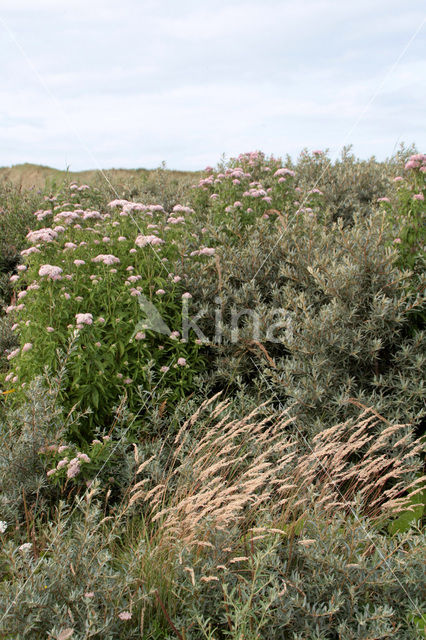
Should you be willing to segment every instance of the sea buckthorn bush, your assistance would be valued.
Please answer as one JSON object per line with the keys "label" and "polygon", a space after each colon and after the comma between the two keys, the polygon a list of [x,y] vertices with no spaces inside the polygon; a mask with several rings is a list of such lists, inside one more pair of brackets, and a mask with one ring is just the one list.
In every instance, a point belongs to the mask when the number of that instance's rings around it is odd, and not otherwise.
{"label": "sea buckthorn bush", "polygon": [[2,418],[2,426],[0,430],[0,507],[1,519],[18,527],[27,521],[28,525],[47,514],[50,508],[56,504],[60,493],[48,482],[47,473],[48,469],[41,454],[43,448],[57,444],[64,435],[66,427],[66,419],[59,405],[55,402],[57,394],[49,390],[39,379],[31,382],[27,390],[27,396],[16,411],[9,409]]}
{"label": "sea buckthorn bush", "polygon": [[306,150],[302,152],[297,161],[296,167],[298,179],[302,188],[310,188],[314,185],[323,192],[323,204],[330,212],[334,221],[341,218],[345,225],[350,224],[356,215],[368,216],[375,207],[378,198],[385,195],[390,191],[392,180],[396,167],[400,165],[399,156],[391,159],[387,162],[379,162],[374,157],[367,160],[360,161],[351,152],[351,146],[343,147],[340,158],[333,161],[329,158],[326,151],[314,151],[310,153]]}
{"label": "sea buckthorn bush", "polygon": [[33,213],[44,201],[44,193],[36,190],[26,190],[9,182],[0,182],[0,274],[7,273],[13,270],[13,269],[20,260],[19,252],[24,247],[25,241],[25,236],[33,219]]}
{"label": "sea buckthorn bush", "polygon": [[[357,217],[351,225],[318,219],[313,213],[279,216],[273,226],[261,218],[253,227],[243,246],[235,247],[224,231],[216,236],[216,262],[203,270],[192,269],[187,273],[195,302],[208,310],[199,323],[204,333],[212,339],[211,352],[216,364],[209,373],[215,384],[235,391],[239,384],[248,384],[260,403],[271,397],[279,406],[291,406],[303,420],[308,432],[321,430],[326,420],[335,421],[343,417],[342,412],[353,410],[343,402],[352,396],[369,406],[373,405],[388,418],[408,422],[417,418],[424,407],[425,389],[419,382],[424,376],[424,332],[419,329],[413,335],[413,312],[424,307],[424,293],[410,290],[411,272],[399,270],[397,249],[387,246],[391,227],[384,213],[377,212],[368,217]],[[244,312],[238,320],[237,339],[233,338],[232,309]],[[214,340],[216,319],[218,312],[223,324],[220,343]]]}

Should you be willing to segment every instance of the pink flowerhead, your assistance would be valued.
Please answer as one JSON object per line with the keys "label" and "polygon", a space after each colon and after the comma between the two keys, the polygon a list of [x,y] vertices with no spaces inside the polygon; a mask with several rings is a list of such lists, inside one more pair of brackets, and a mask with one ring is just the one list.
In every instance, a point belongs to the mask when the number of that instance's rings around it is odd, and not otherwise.
{"label": "pink flowerhead", "polygon": [[214,255],[216,249],[208,247],[203,247],[199,252],[200,255],[205,255],[210,256]]}
{"label": "pink flowerhead", "polygon": [[54,280],[58,280],[62,279],[60,274],[64,271],[60,267],[47,264],[41,266],[38,272],[39,276],[47,276],[49,279]]}
{"label": "pink flowerhead", "polygon": [[93,324],[93,317],[91,313],[82,313],[74,315],[76,319],[77,324],[84,324],[89,325]]}
{"label": "pink flowerhead", "polygon": [[50,228],[43,228],[38,230],[29,232],[26,237],[30,243],[35,244],[38,242],[44,242],[48,243],[52,242],[57,238],[58,234],[57,232]]}
{"label": "pink flowerhead", "polygon": [[146,246],[147,245],[152,245],[152,246],[164,244],[164,240],[163,240],[155,235],[138,235],[135,240],[135,244],[139,247],[141,248]]}
{"label": "pink flowerhead", "polygon": [[79,461],[74,462],[73,460],[67,471],[67,476],[70,480],[71,479],[75,477],[79,474],[80,470],[80,466]]}
{"label": "pink flowerhead", "polygon": [[126,621],[131,619],[132,615],[129,611],[122,611],[122,612],[118,614],[118,616],[121,620]]}
{"label": "pink flowerhead", "polygon": [[117,257],[113,255],[109,254],[100,254],[94,258],[92,258],[92,262],[98,263],[101,262],[106,265],[111,265],[116,263],[120,263],[120,259]]}
{"label": "pink flowerhead", "polygon": [[165,294],[165,290],[163,289],[158,289],[156,292],[157,295],[163,295]]}
{"label": "pink flowerhead", "polygon": [[162,366],[160,369],[161,372],[163,373],[167,373],[169,371],[169,367],[167,366]]}
{"label": "pink flowerhead", "polygon": [[283,176],[288,175],[292,177],[296,176],[294,171],[287,168],[279,168],[274,174],[275,178],[277,176]]}
{"label": "pink flowerhead", "polygon": [[189,292],[185,292],[182,296],[182,299],[191,299],[192,297],[192,296]]}
{"label": "pink flowerhead", "polygon": [[417,161],[413,160],[409,160],[405,165],[405,169],[408,170],[416,168],[420,165],[419,164]]}
{"label": "pink flowerhead", "polygon": [[107,205],[112,208],[119,206],[121,207],[129,203],[127,202],[129,201],[122,199],[117,199],[112,201]]}
{"label": "pink flowerhead", "polygon": [[187,365],[186,359],[182,357],[178,359],[177,362],[178,365],[183,367]]}
{"label": "pink flowerhead", "polygon": [[22,353],[24,353],[32,349],[33,345],[32,343],[26,343],[22,348]]}
{"label": "pink flowerhead", "polygon": [[46,329],[47,332],[50,333],[54,332],[54,328],[49,326]]}
{"label": "pink flowerhead", "polygon": [[413,197],[414,200],[424,201],[424,197],[422,193],[417,193],[419,194],[414,194]]}
{"label": "pink flowerhead", "polygon": [[[21,251],[21,256],[27,256],[32,254],[33,253],[40,253],[40,251],[37,247],[33,246],[28,249]],[[39,244],[38,246],[40,246]]]}

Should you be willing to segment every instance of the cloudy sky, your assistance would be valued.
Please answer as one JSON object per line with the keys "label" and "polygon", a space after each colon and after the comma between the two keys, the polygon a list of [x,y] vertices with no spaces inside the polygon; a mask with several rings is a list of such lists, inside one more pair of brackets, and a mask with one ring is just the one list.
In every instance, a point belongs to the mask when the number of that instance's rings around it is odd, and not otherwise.
{"label": "cloudy sky", "polygon": [[338,156],[344,144],[352,143],[355,155],[364,158],[374,155],[381,160],[391,155],[400,142],[415,143],[420,151],[426,151],[425,105],[426,101],[426,26],[422,0],[299,0],[0,0],[0,166],[29,162],[76,170],[87,168],[136,167],[155,168],[164,160],[170,169],[199,169],[218,162],[222,154],[229,156],[257,149],[279,156],[297,156],[302,149],[329,149],[332,157]]}

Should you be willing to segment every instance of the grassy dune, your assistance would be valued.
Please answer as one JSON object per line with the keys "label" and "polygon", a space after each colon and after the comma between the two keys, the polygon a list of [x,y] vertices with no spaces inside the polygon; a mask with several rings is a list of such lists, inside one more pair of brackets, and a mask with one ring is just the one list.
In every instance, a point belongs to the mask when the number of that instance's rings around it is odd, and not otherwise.
{"label": "grassy dune", "polygon": [[[10,182],[25,189],[42,189],[47,185],[55,183],[57,184],[66,181],[70,182],[74,181],[80,184],[86,183],[90,185],[98,184],[100,178],[105,180],[105,176],[115,184],[127,183],[131,180],[138,179],[147,179],[150,175],[156,171],[143,168],[131,169],[108,169],[104,171],[95,170],[73,171],[61,170],[46,166],[28,163],[12,165],[11,167],[0,167],[0,182]],[[198,172],[189,172],[164,169],[171,178],[184,178],[194,176]]]}

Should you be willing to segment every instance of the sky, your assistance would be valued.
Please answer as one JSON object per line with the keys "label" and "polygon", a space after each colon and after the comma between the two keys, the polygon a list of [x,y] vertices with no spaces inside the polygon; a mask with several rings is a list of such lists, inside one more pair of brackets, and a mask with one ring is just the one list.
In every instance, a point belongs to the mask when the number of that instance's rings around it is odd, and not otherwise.
{"label": "sky", "polygon": [[329,149],[330,157],[338,157],[344,145],[352,144],[356,157],[385,159],[393,154],[401,142],[415,144],[419,152],[426,152],[426,12],[421,0],[246,0],[0,0],[0,167],[29,162],[73,170],[100,168],[156,168],[163,162],[171,169],[198,170],[240,153],[257,150],[280,157],[297,157],[303,149]]}

